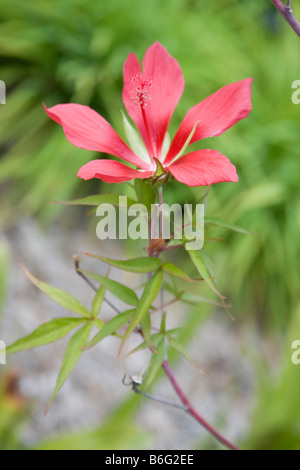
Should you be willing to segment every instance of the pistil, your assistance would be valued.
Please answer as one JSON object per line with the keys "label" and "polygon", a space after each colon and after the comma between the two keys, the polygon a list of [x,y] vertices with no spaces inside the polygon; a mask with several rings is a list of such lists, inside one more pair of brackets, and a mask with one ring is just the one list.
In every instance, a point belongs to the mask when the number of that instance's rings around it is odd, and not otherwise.
{"label": "pistil", "polygon": [[135,105],[140,106],[148,142],[150,152],[150,156],[152,161],[156,154],[151,136],[150,129],[147,117],[146,111],[146,107],[151,99],[151,96],[148,90],[152,88],[153,84],[151,76],[145,80],[142,74],[138,73],[135,77],[132,78],[132,82],[137,84],[136,90],[131,92],[132,96],[131,98]]}

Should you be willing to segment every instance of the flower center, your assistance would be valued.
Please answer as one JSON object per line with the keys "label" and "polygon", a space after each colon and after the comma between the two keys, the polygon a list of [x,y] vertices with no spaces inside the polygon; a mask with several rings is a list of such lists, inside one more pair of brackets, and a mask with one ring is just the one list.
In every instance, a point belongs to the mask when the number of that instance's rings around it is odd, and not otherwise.
{"label": "flower center", "polygon": [[152,79],[153,78],[149,77],[145,80],[142,73],[138,73],[132,78],[132,82],[136,84],[136,89],[131,91],[131,99],[134,103],[136,105],[140,105],[143,110],[147,105],[147,101],[148,103],[151,99],[151,96],[149,92],[149,89],[151,89],[153,85]]}
{"label": "flower center", "polygon": [[145,79],[142,73],[138,73],[132,78],[132,82],[136,84],[136,89],[131,91],[131,99],[135,105],[139,105],[141,110],[148,142],[148,148],[152,162],[157,153],[155,150],[155,145],[152,140],[151,135],[150,129],[145,109],[148,103],[151,99],[151,95],[150,95],[149,91],[153,86],[153,82],[151,76]]}

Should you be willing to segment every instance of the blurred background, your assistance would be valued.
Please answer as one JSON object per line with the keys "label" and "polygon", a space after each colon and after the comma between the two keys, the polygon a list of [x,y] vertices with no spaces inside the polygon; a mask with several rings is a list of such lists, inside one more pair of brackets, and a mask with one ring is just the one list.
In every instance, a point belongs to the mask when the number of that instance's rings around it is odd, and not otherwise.
{"label": "blurred background", "polygon": [[[74,0],[15,1],[2,0],[0,4],[0,77],[7,85],[6,104],[0,105],[0,338],[8,344],[54,316],[66,314],[32,288],[17,263],[23,262],[37,277],[77,295],[84,302],[90,302],[90,291],[74,273],[71,256],[76,252],[88,251],[123,256],[136,255],[135,247],[114,242],[101,247],[95,233],[95,219],[86,208],[58,206],[47,202],[71,199],[99,193],[126,192],[123,186],[108,185],[99,181],[83,182],[76,178],[77,169],[97,155],[74,147],[65,139],[62,129],[47,117],[41,106],[72,102],[89,105],[105,117],[122,135],[122,68],[128,54],[133,50],[141,60],[148,45],[159,40],[180,63],[187,84],[170,126],[172,136],[188,108],[226,84],[253,76],[253,110],[249,117],[219,137],[202,142],[195,148],[216,148],[237,166],[240,179],[238,184],[215,185],[209,193],[207,214],[256,233],[252,236],[220,229],[210,230],[211,238],[222,238],[223,242],[207,241],[204,248],[213,261],[218,283],[232,305],[233,323],[220,308],[207,304],[179,307],[171,313],[188,326],[182,340],[205,372],[204,377],[181,359],[173,358],[177,376],[199,411],[229,437],[248,449],[300,449],[300,365],[291,364],[292,342],[300,339],[299,253],[300,209],[300,106],[292,103],[292,83],[300,78],[299,39],[268,0],[168,0],[130,1]],[[219,448],[217,444],[188,417],[178,411],[137,399],[121,383],[123,372],[139,373],[146,360],[143,355],[128,364],[116,360],[117,342],[110,340],[85,355],[46,418],[43,411],[51,394],[66,343],[8,357],[7,366],[0,365],[0,449],[38,448],[132,449],[139,448],[176,449]],[[189,188],[174,181],[165,192],[168,202],[197,201],[203,192],[201,188]],[[159,377],[153,388],[156,394],[174,398],[163,377]],[[293,0],[294,13],[300,19],[300,1]],[[204,287],[200,295],[209,296]]]}

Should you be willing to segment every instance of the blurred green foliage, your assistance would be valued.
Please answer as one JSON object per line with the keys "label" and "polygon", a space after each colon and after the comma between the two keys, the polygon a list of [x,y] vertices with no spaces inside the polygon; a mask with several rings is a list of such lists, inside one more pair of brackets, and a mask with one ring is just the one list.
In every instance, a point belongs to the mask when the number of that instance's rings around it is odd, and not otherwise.
{"label": "blurred green foliage", "polygon": [[259,363],[260,377],[260,386],[257,395],[258,405],[254,413],[252,427],[250,437],[246,444],[247,448],[251,449],[270,450],[300,450],[300,402],[299,398],[300,376],[300,365],[293,364],[291,360],[292,353],[295,351],[291,346],[295,339],[299,340],[300,324],[300,303],[293,313],[292,319],[289,324],[287,334],[282,345],[282,353],[279,359],[280,366],[276,372],[271,375],[266,365],[261,362]]}
{"label": "blurred green foliage", "polygon": [[138,426],[138,420],[133,418],[137,408],[138,398],[134,396],[129,399],[125,400],[123,404],[115,409],[105,421],[97,428],[76,433],[70,433],[49,439],[39,444],[37,450],[94,450],[119,450],[142,449],[146,446],[150,439],[150,435]]}
{"label": "blurred green foliage", "polygon": [[[2,0],[0,4],[0,79],[5,81],[8,89],[7,105],[0,105],[0,215],[4,226],[13,225],[23,213],[37,215],[45,223],[52,223],[59,209],[55,206],[44,206],[47,201],[80,197],[97,192],[113,192],[100,182],[81,183],[76,177],[78,168],[96,155],[71,146],[64,137],[62,130],[48,119],[42,108],[42,101],[49,106],[59,103],[74,102],[90,105],[108,119],[123,137],[121,112],[122,66],[129,52],[134,51],[141,59],[148,45],[158,40],[180,61],[186,82],[186,89],[172,121],[170,131],[174,132],[188,108],[219,88],[231,82],[253,76],[253,110],[249,117],[220,137],[202,142],[199,147],[217,148],[237,165],[240,178],[239,184],[216,185],[209,194],[208,215],[218,217],[257,233],[260,237],[252,237],[215,229],[216,236],[225,236],[224,243],[207,243],[205,248],[214,260],[220,286],[234,305],[234,314],[239,320],[252,322],[260,336],[263,331],[276,346],[277,375],[273,378],[268,368],[268,361],[259,351],[257,360],[260,382],[257,398],[257,409],[253,423],[253,435],[247,445],[265,448],[300,447],[300,411],[297,392],[300,385],[300,366],[292,366],[290,359],[290,344],[293,339],[300,339],[299,304],[300,159],[299,155],[300,107],[291,103],[291,83],[300,78],[299,39],[278,14],[269,0],[212,0],[208,2],[189,0],[142,1],[46,0],[42,2]],[[169,201],[197,200],[200,192],[174,182],[165,192]],[[300,19],[300,4],[293,1],[294,12]]]}

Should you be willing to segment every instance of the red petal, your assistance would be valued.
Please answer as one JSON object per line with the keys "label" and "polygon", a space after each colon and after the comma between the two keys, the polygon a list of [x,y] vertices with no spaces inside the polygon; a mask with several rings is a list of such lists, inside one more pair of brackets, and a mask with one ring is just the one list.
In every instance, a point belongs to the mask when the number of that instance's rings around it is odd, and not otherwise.
{"label": "red petal", "polygon": [[147,168],[147,164],[134,154],[130,148],[126,145],[106,120],[96,112],[89,107],[77,104],[61,104],[48,109],[43,106],[49,117],[61,125],[68,140],[75,146],[89,150],[104,152],[121,158],[142,168]]}
{"label": "red petal", "polygon": [[[163,142],[170,120],[184,89],[184,81],[181,69],[178,63],[159,42],[156,42],[147,49],[143,62],[143,80],[152,79],[153,85],[149,90],[151,98],[145,109],[150,134],[156,158],[160,158]],[[135,91],[135,86],[132,79],[136,74],[142,72],[138,60],[132,52],[126,62],[124,68],[124,77],[123,100],[128,113],[137,126],[151,155],[151,145],[149,145],[147,133],[140,105],[135,105],[131,98],[132,96],[131,91]]]}
{"label": "red petal", "polygon": [[251,109],[251,89],[252,77],[244,80],[227,85],[205,99],[190,109],[184,118],[172,142],[171,147],[166,158],[165,163],[170,163],[180,151],[197,121],[199,122],[190,144],[201,139],[209,137],[217,136],[221,134],[240,120],[247,117]]}
{"label": "red petal", "polygon": [[134,178],[148,178],[153,175],[153,171],[141,171],[133,169],[119,162],[112,160],[94,160],[81,167],[77,175],[77,176],[85,180],[88,180],[94,178],[98,178],[108,183],[119,183],[124,181],[128,181]]}
{"label": "red petal", "polygon": [[206,186],[214,183],[227,182],[238,182],[238,177],[235,166],[229,161],[229,159],[215,150],[200,150],[188,154],[182,157],[168,168],[172,175],[179,181],[189,186]]}

